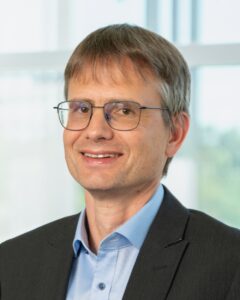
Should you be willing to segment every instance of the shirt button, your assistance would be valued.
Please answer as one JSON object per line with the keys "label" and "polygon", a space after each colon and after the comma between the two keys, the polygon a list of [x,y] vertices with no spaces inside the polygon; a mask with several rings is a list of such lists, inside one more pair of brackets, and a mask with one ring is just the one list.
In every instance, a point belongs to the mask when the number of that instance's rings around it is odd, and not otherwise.
{"label": "shirt button", "polygon": [[99,282],[98,287],[100,290],[104,290],[106,286],[104,283],[100,283]]}

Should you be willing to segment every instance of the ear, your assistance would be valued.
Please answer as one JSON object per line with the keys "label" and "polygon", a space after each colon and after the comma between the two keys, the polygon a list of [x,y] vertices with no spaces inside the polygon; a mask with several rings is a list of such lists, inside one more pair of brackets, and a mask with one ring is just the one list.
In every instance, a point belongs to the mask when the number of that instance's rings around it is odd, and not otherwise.
{"label": "ear", "polygon": [[169,158],[174,156],[181,146],[188,132],[190,123],[190,119],[189,115],[185,112],[180,112],[179,114],[175,115],[172,119],[172,125],[170,129],[169,139],[168,144],[166,150],[166,154]]}

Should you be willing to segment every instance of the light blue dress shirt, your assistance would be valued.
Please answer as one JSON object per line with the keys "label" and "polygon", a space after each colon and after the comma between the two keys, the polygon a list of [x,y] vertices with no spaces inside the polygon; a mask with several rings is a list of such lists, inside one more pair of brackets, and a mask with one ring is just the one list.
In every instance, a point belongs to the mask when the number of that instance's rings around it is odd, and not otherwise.
{"label": "light blue dress shirt", "polygon": [[81,214],[78,223],[73,243],[74,255],[74,261],[70,276],[66,300],[118,300],[122,299],[124,293],[131,273],[140,249],[143,243],[152,222],[162,202],[164,191],[161,184],[153,196],[144,206],[141,210],[101,241],[97,255],[92,252],[89,248],[88,240],[85,225],[85,209]]}

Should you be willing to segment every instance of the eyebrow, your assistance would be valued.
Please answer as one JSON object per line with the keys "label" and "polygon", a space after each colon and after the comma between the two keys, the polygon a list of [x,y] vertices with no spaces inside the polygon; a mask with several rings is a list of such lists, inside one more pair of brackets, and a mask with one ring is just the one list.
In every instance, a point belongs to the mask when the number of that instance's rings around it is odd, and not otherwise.
{"label": "eyebrow", "polygon": [[[103,105],[106,103],[119,102],[135,102],[141,104],[139,105],[143,105],[140,103],[135,99],[131,99],[115,98],[111,98],[109,99],[105,99],[108,100]],[[95,101],[89,98],[75,98],[67,100],[68,102],[75,101],[85,101],[91,103],[93,105],[97,104],[96,103]]]}

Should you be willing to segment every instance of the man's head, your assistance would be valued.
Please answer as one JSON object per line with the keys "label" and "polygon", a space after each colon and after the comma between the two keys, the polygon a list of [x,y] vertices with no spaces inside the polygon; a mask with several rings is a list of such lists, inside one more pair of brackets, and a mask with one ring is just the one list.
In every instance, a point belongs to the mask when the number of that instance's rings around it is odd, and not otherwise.
{"label": "man's head", "polygon": [[[131,140],[130,134],[137,134],[139,139],[145,127],[151,139],[144,141],[152,144],[148,146],[149,155],[154,154],[150,151],[155,147],[161,147],[160,141],[154,145],[155,138],[154,134],[161,130],[158,126],[158,120],[163,121],[164,128],[168,131],[164,147],[168,147],[168,142],[177,139],[174,150],[168,151],[163,150],[161,161],[159,165],[161,176],[166,174],[169,162],[180,146],[187,132],[188,126],[188,116],[190,81],[189,71],[186,63],[179,51],[170,43],[158,35],[140,27],[124,24],[108,26],[97,30],[86,37],[76,48],[69,60],[65,70],[65,96],[67,100],[77,100],[81,98],[91,100],[95,106],[106,104],[103,98],[116,99],[135,100],[143,106],[157,106],[168,109],[164,111],[144,111],[141,115],[142,120],[137,128],[131,132],[113,132],[113,135],[124,135]],[[65,148],[68,165],[71,172],[78,181],[78,176],[72,168],[77,168],[76,163],[69,157],[74,155],[69,146],[72,142],[72,149],[82,150],[77,136],[73,137],[76,132],[69,132],[65,130]],[[122,146],[117,146],[121,138],[115,142],[106,142],[106,148],[116,147],[120,152]],[[89,135],[85,133],[91,129],[87,128],[80,132],[80,139],[89,140]],[[99,101],[91,93],[99,87]],[[103,137],[97,142],[110,141],[112,137]],[[147,134],[141,137],[146,140]],[[94,121],[92,117],[89,127]],[[152,118],[152,122],[148,122],[148,118]],[[154,149],[156,153],[162,149]],[[145,117],[147,125],[144,127]],[[144,143],[137,146],[144,147]],[[179,130],[182,132],[178,138]],[[129,96],[125,91],[130,91]],[[151,159],[144,156],[145,160]],[[85,139],[81,136],[86,134]],[[100,150],[105,151],[103,146]],[[121,91],[123,85],[125,90]],[[153,122],[156,117],[161,119],[157,119]],[[79,169],[81,165],[79,160]]]}

